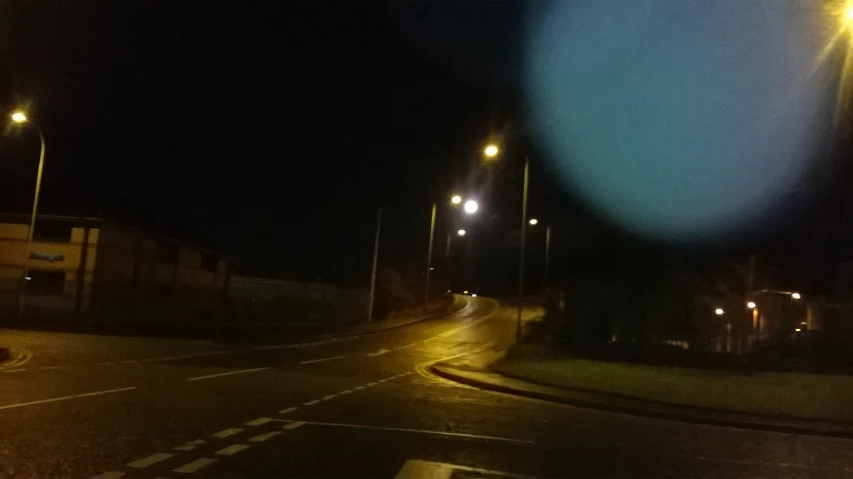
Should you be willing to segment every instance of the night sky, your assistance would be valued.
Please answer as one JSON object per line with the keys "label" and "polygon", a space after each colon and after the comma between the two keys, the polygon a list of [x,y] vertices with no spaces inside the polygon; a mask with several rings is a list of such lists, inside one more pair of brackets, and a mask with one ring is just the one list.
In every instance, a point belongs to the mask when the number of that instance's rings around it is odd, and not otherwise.
{"label": "night sky", "polygon": [[[103,216],[179,236],[235,255],[243,272],[300,279],[319,278],[338,283],[363,284],[368,277],[376,208],[386,208],[383,262],[404,266],[425,260],[430,204],[456,191],[473,192],[484,200],[484,213],[477,219],[484,271],[516,262],[511,246],[519,208],[522,158],[528,153],[532,160],[531,214],[553,221],[566,250],[580,250],[605,238],[654,249],[663,247],[621,232],[556,184],[544,150],[528,134],[530,108],[521,93],[524,4],[513,2],[368,2],[113,2],[17,2],[0,4],[0,104],[5,112],[23,105],[43,127],[48,145],[41,212]],[[38,146],[31,134],[7,131],[0,144],[0,209],[28,212]],[[800,237],[811,228],[805,219],[842,188],[822,177],[827,195],[810,195],[778,225],[797,244],[817,241]],[[508,139],[501,164],[485,170],[476,166],[482,146],[494,136]],[[739,255],[753,246],[742,242],[718,247]],[[766,245],[770,229],[744,241]],[[440,223],[439,238],[451,224]]]}

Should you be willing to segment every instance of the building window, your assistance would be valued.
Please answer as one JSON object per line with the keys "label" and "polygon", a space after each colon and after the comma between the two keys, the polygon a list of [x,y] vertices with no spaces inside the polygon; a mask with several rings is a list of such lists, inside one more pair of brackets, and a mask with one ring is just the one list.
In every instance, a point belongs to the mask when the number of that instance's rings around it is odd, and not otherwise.
{"label": "building window", "polygon": [[178,259],[178,246],[173,243],[159,243],[157,247],[157,259],[161,261],[172,263],[177,263]]}
{"label": "building window", "polygon": [[203,253],[201,259],[201,269],[211,272],[216,273],[218,269],[218,259],[216,255],[212,253]]}
{"label": "building window", "polygon": [[28,273],[27,292],[34,294],[55,295],[60,295],[64,293],[65,283],[65,272],[61,271],[41,270],[30,270]]}
{"label": "building window", "polygon": [[36,241],[66,242],[71,242],[72,227],[74,226],[68,222],[44,220],[36,222],[33,237]]}

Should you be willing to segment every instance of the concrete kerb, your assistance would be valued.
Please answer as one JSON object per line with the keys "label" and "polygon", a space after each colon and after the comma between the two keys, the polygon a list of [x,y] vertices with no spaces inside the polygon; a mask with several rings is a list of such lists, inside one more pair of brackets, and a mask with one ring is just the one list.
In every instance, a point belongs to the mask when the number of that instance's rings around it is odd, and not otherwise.
{"label": "concrete kerb", "polygon": [[782,433],[849,439],[853,439],[853,428],[846,428],[831,423],[825,427],[817,427],[810,424],[824,424],[800,420],[770,420],[736,412],[726,413],[705,410],[688,406],[664,407],[657,403],[649,403],[644,408],[642,400],[623,400],[603,395],[597,398],[595,394],[578,392],[549,386],[544,386],[513,378],[489,371],[469,371],[438,363],[431,366],[431,372],[440,377],[481,389],[579,407],[617,413],[697,424]]}

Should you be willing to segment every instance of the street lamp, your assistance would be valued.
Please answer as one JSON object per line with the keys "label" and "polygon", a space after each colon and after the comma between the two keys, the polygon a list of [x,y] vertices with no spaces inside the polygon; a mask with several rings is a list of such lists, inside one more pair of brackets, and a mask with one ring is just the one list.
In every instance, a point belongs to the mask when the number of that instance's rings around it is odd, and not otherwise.
{"label": "street lamp", "polygon": [[724,310],[721,308],[716,308],[715,310],[715,314],[719,316],[722,316],[724,314]]}
{"label": "street lamp", "polygon": [[755,309],[756,307],[756,303],[752,301],[750,301],[747,303],[747,307],[750,309]]}
{"label": "street lamp", "polygon": [[464,209],[466,213],[471,214],[476,213],[479,207],[478,203],[474,200],[467,200],[464,205]]}
{"label": "street lamp", "polygon": [[466,235],[466,230],[464,229],[459,229],[457,233],[458,235],[458,236],[462,237]]}
{"label": "street lamp", "polygon": [[538,219],[534,218],[532,218],[529,220],[529,224],[532,226],[534,226],[538,224]]}
{"label": "street lamp", "polygon": [[[801,297],[800,293],[796,292],[793,292],[791,295],[792,299],[797,300],[801,299]],[[853,11],[852,9],[851,11]]]}
{"label": "street lamp", "polygon": [[15,123],[21,125],[28,123],[34,127],[38,133],[40,141],[40,153],[36,181],[33,204],[28,232],[21,282],[20,292],[17,299],[17,309],[18,319],[23,318],[25,307],[25,299],[26,295],[27,281],[29,274],[29,262],[31,251],[41,185],[45,153],[45,142],[43,134],[40,128],[36,123],[32,122],[24,112],[20,111],[14,111],[11,116],[11,120]]}
{"label": "street lamp", "polygon": [[499,148],[495,145],[494,144],[490,144],[485,147],[484,151],[484,155],[488,158],[492,158],[496,156],[499,152]]}
{"label": "street lamp", "polygon": [[459,195],[453,195],[451,198],[451,204],[456,205],[458,205],[462,203],[462,197]]}

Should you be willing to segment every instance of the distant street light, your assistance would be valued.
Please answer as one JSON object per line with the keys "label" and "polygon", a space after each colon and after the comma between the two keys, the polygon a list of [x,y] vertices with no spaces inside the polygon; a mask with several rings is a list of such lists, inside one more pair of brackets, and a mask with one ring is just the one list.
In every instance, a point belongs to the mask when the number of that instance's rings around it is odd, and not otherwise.
{"label": "distant street light", "polygon": [[462,200],[462,197],[459,195],[453,195],[451,198],[451,202],[453,205],[457,205],[461,204]]}
{"label": "distant street light", "polygon": [[[801,297],[800,293],[796,292],[793,292],[791,295],[792,299],[798,300],[802,298]],[[853,11],[852,9],[851,11]]]}
{"label": "distant street light", "polygon": [[465,202],[464,207],[465,212],[469,214],[473,214],[474,213],[478,210],[479,206],[477,202],[473,200],[469,200]]}
{"label": "distant street light", "polygon": [[534,226],[538,224],[538,219],[534,218],[532,218],[529,220],[529,224],[532,226]]}
{"label": "distant street light", "polygon": [[466,230],[464,229],[459,229],[457,233],[459,237],[460,236],[461,237],[466,235]]}
{"label": "distant street light", "polygon": [[489,158],[493,158],[494,157],[499,153],[499,148],[495,145],[491,144],[487,146],[486,146],[484,150],[484,155]]}
{"label": "distant street light", "polygon": [[36,218],[41,185],[45,153],[45,142],[43,134],[39,126],[30,120],[24,112],[20,111],[16,111],[12,113],[11,118],[14,123],[21,125],[28,123],[34,127],[38,133],[40,141],[40,153],[36,181],[33,204],[28,232],[20,291],[17,300],[17,312],[19,320],[24,317],[27,284],[29,279],[29,262],[32,245],[35,222]]}
{"label": "distant street light", "polygon": [[750,309],[755,309],[756,307],[756,303],[752,301],[750,301],[747,303],[747,307]]}
{"label": "distant street light", "polygon": [[715,314],[719,316],[722,316],[724,314],[724,310],[721,308],[716,308],[715,310]]}

